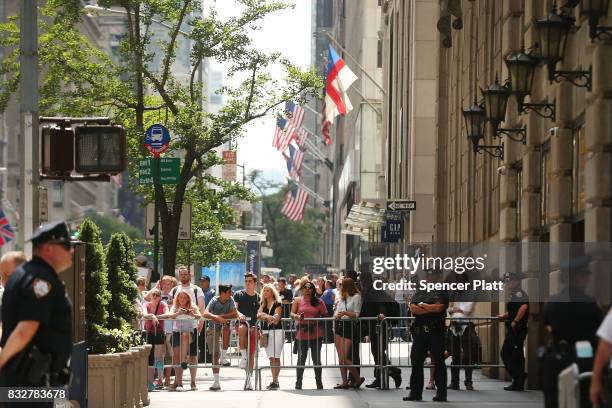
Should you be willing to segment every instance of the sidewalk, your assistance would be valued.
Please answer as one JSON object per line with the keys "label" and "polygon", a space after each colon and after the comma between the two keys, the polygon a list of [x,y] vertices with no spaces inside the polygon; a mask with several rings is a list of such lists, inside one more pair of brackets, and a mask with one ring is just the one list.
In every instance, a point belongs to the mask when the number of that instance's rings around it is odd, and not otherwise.
{"label": "sidewalk", "polygon": [[[324,369],[323,374],[324,390],[315,390],[313,369],[306,369],[304,379],[304,390],[298,391],[294,390],[295,376],[295,369],[282,369],[279,380],[281,389],[277,391],[241,391],[244,381],[244,371],[234,368],[221,369],[221,381],[222,391],[212,392],[207,389],[212,383],[211,369],[199,369],[197,382],[199,390],[195,391],[187,391],[182,393],[161,391],[150,394],[152,408],[202,408],[204,404],[221,408],[290,407],[342,408],[361,407],[365,408],[438,406],[462,408],[487,407],[505,407],[538,408],[543,406],[543,397],[541,391],[510,392],[502,390],[507,383],[482,377],[477,369],[474,373],[474,381],[475,391],[448,391],[448,403],[442,404],[430,401],[436,391],[423,391],[423,402],[413,403],[403,402],[401,398],[409,393],[404,387],[409,381],[409,369],[403,369],[403,382],[401,388],[384,391],[363,388],[358,391],[350,390],[335,390],[331,388],[339,381],[338,369]],[[362,373],[366,378],[366,384],[372,380],[373,374],[372,369],[363,369]],[[263,371],[262,376],[264,387],[269,381],[269,371]],[[188,386],[189,381],[186,377],[184,383]]]}

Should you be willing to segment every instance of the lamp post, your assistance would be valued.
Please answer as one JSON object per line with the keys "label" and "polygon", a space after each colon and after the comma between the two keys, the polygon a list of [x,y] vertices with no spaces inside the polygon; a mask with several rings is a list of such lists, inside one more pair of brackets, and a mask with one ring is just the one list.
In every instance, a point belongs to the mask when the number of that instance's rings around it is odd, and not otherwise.
{"label": "lamp post", "polygon": [[582,15],[586,16],[588,18],[589,26],[589,35],[592,41],[596,39],[609,39],[612,37],[611,30],[612,32],[612,27],[597,26],[598,21],[602,16],[606,16],[609,10],[610,0],[582,0],[580,10]]}
{"label": "lamp post", "polygon": [[486,120],[486,113],[484,108],[477,103],[476,98],[473,105],[466,109],[462,110],[466,128],[468,140],[472,143],[474,152],[477,153],[483,151],[492,156],[500,158],[503,160],[503,143],[500,145],[481,145],[480,142],[484,137],[484,127]]}
{"label": "lamp post", "polygon": [[544,118],[548,118],[555,121],[555,107],[553,103],[524,103],[525,96],[530,95],[532,89],[535,73],[538,63],[538,59],[529,54],[525,54],[524,47],[521,50],[505,58],[505,62],[510,76],[511,92],[517,99],[519,113],[525,113],[530,110]]}
{"label": "lamp post", "polygon": [[538,40],[539,58],[547,65],[549,80],[552,84],[553,81],[559,82],[563,78],[578,87],[586,87],[590,92],[591,88],[591,83],[592,69],[584,70],[555,70],[556,62],[563,60],[569,31],[573,27],[574,19],[557,13],[556,8],[553,7],[552,11],[545,17],[534,20],[534,27]]}

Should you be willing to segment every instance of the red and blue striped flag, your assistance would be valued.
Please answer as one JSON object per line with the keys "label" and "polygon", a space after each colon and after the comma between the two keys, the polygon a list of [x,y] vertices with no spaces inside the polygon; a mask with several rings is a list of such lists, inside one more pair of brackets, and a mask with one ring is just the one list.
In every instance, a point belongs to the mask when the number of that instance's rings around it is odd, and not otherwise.
{"label": "red and blue striped flag", "polygon": [[14,239],[14,234],[13,229],[10,224],[2,209],[0,209],[0,246],[5,244]]}
{"label": "red and blue striped flag", "polygon": [[303,220],[304,213],[304,209],[308,199],[308,195],[305,190],[297,186],[293,186],[290,191],[286,193],[284,204],[281,211],[289,220],[295,221],[299,221]]}

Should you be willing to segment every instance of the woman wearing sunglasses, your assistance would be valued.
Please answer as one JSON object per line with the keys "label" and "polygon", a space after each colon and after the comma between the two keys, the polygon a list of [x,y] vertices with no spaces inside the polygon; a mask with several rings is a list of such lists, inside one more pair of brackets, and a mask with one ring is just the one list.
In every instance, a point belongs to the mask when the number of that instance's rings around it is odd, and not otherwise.
{"label": "woman wearing sunglasses", "polygon": [[310,321],[306,319],[318,318],[327,316],[327,309],[324,302],[317,297],[315,287],[311,282],[306,282],[302,284],[303,295],[295,299],[292,305],[291,317],[298,322],[296,329],[297,333],[296,337],[298,356],[298,365],[303,367],[296,369],[296,381],[295,388],[299,390],[302,389],[302,381],[304,370],[304,366],[308,356],[308,350],[310,349],[312,362],[315,367],[314,369],[317,389],[323,389],[321,377],[322,370],[321,365],[321,349],[324,332],[324,325],[316,321]]}

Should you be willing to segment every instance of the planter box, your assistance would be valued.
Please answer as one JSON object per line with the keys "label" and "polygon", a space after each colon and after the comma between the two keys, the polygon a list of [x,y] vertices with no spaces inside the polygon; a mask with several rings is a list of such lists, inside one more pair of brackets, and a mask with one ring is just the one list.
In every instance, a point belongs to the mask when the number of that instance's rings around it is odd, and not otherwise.
{"label": "planter box", "polygon": [[145,346],[134,347],[127,352],[101,355],[88,355],[88,407],[93,408],[141,408],[150,404],[150,399],[148,394],[147,377],[148,356],[152,345],[143,345]]}
{"label": "planter box", "polygon": [[120,376],[121,358],[119,354],[108,354],[104,355],[88,355],[88,408],[119,408],[123,406],[121,402],[121,380]]}

